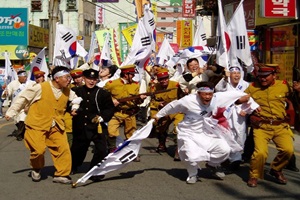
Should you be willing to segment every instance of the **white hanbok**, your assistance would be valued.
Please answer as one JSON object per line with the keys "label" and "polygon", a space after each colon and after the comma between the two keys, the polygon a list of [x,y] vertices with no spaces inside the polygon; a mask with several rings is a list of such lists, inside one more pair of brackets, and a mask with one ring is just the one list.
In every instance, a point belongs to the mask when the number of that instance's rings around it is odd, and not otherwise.
{"label": "white hanbok", "polygon": [[[225,136],[223,137],[224,133],[217,127],[218,120],[211,117],[218,112],[218,108],[226,108],[233,104],[238,99],[247,94],[240,92],[229,92],[227,93],[215,93],[209,105],[203,105],[198,94],[191,94],[180,99],[173,101],[167,105],[157,113],[157,117],[161,118],[162,117],[171,114],[180,112],[185,114],[184,119],[177,125],[178,139],[178,145],[179,155],[181,159],[186,165],[189,175],[189,177],[197,175],[198,163],[202,161],[207,161],[210,166],[217,166],[228,158],[229,154],[233,149],[227,141]],[[248,105],[249,105],[253,110],[259,106],[251,99]],[[213,126],[216,128],[212,131]]]}
{"label": "white hanbok", "polygon": [[[239,145],[240,145],[242,149],[244,148],[244,144],[247,136],[246,131],[246,117],[240,115],[240,112],[243,111],[249,114],[253,111],[246,109],[248,108],[244,106],[246,105],[234,105],[233,107],[232,105],[230,112],[228,112],[228,116],[226,116],[228,120],[232,133],[233,131],[234,138]],[[220,81],[216,86],[215,88],[217,92],[238,91],[239,91],[243,92],[249,85],[249,83],[245,81],[241,78],[237,86],[235,87],[231,84],[230,79],[226,82],[223,77]],[[242,158],[242,151],[233,153],[228,157],[231,162],[241,160]]]}

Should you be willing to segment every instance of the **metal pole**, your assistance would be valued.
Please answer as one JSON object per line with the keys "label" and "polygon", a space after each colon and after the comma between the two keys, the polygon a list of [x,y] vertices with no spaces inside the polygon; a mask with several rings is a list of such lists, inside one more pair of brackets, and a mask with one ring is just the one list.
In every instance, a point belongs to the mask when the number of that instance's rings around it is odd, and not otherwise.
{"label": "metal pole", "polygon": [[56,28],[56,24],[58,21],[59,12],[59,8],[60,0],[50,0],[49,3],[49,9],[48,13],[49,19],[49,55],[48,54],[49,63],[52,64],[53,62],[54,48],[55,38]]}

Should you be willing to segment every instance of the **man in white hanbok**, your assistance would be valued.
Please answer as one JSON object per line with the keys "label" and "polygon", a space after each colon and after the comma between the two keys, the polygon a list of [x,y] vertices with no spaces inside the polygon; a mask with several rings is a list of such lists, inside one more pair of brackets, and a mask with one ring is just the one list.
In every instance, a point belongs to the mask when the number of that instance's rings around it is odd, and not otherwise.
{"label": "man in white hanbok", "polygon": [[[233,105],[227,112],[229,116],[227,116],[229,124],[235,140],[239,145],[244,150],[244,146],[247,135],[246,130],[246,114],[248,114],[246,108],[241,105]],[[243,71],[241,67],[237,66],[233,66],[229,68],[229,77],[227,76],[221,79],[217,85],[215,86],[216,92],[239,91],[243,92],[250,84],[243,79]],[[240,152],[231,153],[229,157],[230,165],[230,170],[238,170],[242,159],[242,151],[238,151]]]}
{"label": "man in white hanbok", "polygon": [[190,184],[196,183],[198,179],[198,163],[205,160],[207,163],[206,167],[210,169],[214,175],[221,179],[226,175],[220,170],[220,163],[224,162],[229,156],[230,152],[240,151],[240,148],[230,140],[230,136],[226,136],[227,132],[225,133],[218,120],[213,117],[221,114],[223,117],[223,113],[219,113],[220,108],[225,109],[234,103],[246,103],[253,110],[258,106],[250,97],[244,93],[234,91],[226,93],[214,93],[214,85],[209,82],[201,82],[197,84],[197,93],[188,95],[178,100],[172,101],[159,111],[154,118],[157,120],[162,117],[171,114],[180,112],[184,114],[184,119],[177,125],[178,137],[178,147],[180,159],[185,163],[188,173],[187,183]]}
{"label": "man in white hanbok", "polygon": [[[2,96],[6,98],[11,98],[11,104],[13,104],[15,99],[19,94],[19,93],[27,87],[31,87],[35,82],[27,79],[27,73],[25,70],[21,70],[17,72],[18,77],[19,78],[9,83],[3,93]],[[13,132],[10,136],[15,136],[19,142],[23,139],[25,131],[25,126],[24,122],[26,117],[25,109],[21,109],[20,111],[14,118],[15,125],[17,126],[17,130]]]}

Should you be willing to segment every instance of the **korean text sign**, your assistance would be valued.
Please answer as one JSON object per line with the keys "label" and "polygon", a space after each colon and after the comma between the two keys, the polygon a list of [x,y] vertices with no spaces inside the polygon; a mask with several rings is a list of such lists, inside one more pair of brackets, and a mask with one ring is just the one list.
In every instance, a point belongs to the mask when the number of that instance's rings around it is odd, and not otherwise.
{"label": "korean text sign", "polygon": [[0,8],[0,45],[28,45],[28,9],[26,8]]}

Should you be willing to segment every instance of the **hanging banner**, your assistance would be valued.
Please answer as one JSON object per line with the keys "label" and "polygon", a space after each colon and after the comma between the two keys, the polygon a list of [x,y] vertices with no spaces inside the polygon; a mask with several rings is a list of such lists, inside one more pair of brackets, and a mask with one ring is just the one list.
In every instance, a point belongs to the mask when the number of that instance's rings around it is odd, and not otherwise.
{"label": "hanging banner", "polygon": [[261,13],[262,17],[271,18],[296,18],[296,0],[261,0]]}
{"label": "hanging banner", "polygon": [[193,25],[192,20],[182,20],[181,23],[182,30],[181,33],[181,44],[180,42],[181,46],[179,47],[186,48],[192,46],[193,40]]}
{"label": "hanging banner", "polygon": [[119,23],[119,33],[120,39],[119,37],[120,45],[120,56],[121,62],[123,62],[127,55],[129,51],[130,46],[129,45],[125,37],[122,33],[123,30],[129,27],[134,25],[135,24],[137,23],[133,22],[126,22],[124,23]]}
{"label": "hanging banner", "polygon": [[103,24],[104,22],[104,16],[105,18],[104,13],[104,9],[105,9],[104,5],[100,4],[97,4],[97,6],[95,8],[96,24],[97,25]]}
{"label": "hanging banner", "polygon": [[195,16],[196,11],[195,10],[196,3],[195,0],[183,0],[182,7],[182,17],[187,18],[194,18]]}
{"label": "hanging banner", "polygon": [[95,32],[97,38],[100,49],[102,49],[105,41],[106,35],[109,34],[110,36],[110,43],[111,47],[110,48],[111,52],[111,56],[113,63],[114,64],[118,66],[120,65],[120,53],[118,47],[117,48],[116,35],[114,29],[105,29],[96,31]]}
{"label": "hanging banner", "polygon": [[137,24],[133,24],[135,25],[129,26],[129,27],[122,30],[122,32],[129,45],[131,46],[133,41],[134,36],[137,28]]}
{"label": "hanging banner", "polygon": [[26,8],[0,8],[0,45],[28,45],[28,9]]}
{"label": "hanging banner", "polygon": [[177,35],[176,39],[177,45],[178,43],[180,47],[181,45],[181,36],[182,30],[181,32],[182,28],[181,24],[182,20],[177,20],[176,23],[176,35]]}

